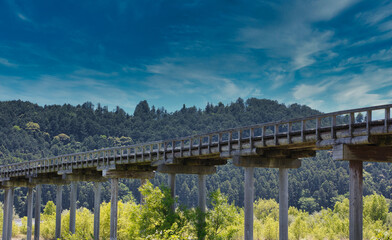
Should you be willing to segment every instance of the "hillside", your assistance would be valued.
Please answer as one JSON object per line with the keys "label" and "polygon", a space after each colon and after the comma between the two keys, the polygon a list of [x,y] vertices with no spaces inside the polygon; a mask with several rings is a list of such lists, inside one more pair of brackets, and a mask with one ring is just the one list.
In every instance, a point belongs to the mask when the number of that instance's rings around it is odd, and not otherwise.
{"label": "hillside", "polygon": [[[64,105],[39,106],[28,102],[16,101],[0,102],[0,164],[25,161],[74,152],[90,150],[113,146],[121,146],[136,143],[178,137],[264,122],[314,115],[321,112],[302,105],[294,104],[287,106],[271,100],[251,98],[245,101],[241,99],[228,105],[220,103],[216,105],[209,104],[203,109],[183,106],[180,110],[170,113],[163,108],[150,107],[146,101],[139,102],[132,116],[119,107],[112,111],[99,105],[95,106],[88,102],[78,106]],[[347,163],[332,161],[329,151],[320,151],[315,158],[305,159],[300,169],[290,171],[289,183],[290,205],[312,212],[323,207],[332,207],[337,200],[348,193],[348,176]],[[210,192],[219,188],[228,196],[229,201],[241,206],[243,202],[243,170],[229,164],[218,168],[218,173],[207,178],[207,185]],[[366,163],[364,169],[365,185],[364,194],[377,192],[391,199],[391,166],[387,164]],[[273,169],[257,169],[255,175],[255,198],[278,198],[278,180],[277,171]],[[197,202],[197,187],[196,176],[180,175],[177,178],[177,193],[180,204],[195,206]],[[80,183],[78,190],[78,207],[93,207],[92,183]],[[128,198],[130,192],[135,199],[139,199],[139,180],[122,180],[120,186],[120,198]],[[19,215],[25,215],[26,209],[25,203],[26,189],[19,187],[16,191],[15,209]],[[43,204],[55,198],[54,186],[43,186]],[[157,185],[166,183],[166,175],[158,174],[152,182]],[[110,201],[107,183],[103,192],[103,201]],[[69,198],[69,188],[64,191],[64,199]],[[64,201],[64,208],[68,208],[68,201]]]}

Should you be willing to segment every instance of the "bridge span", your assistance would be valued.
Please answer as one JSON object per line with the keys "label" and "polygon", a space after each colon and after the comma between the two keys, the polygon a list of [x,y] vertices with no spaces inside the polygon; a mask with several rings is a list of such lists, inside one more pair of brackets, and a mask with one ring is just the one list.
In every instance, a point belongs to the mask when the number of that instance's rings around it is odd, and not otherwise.
{"label": "bridge span", "polygon": [[[70,207],[70,231],[75,234],[76,198],[76,181],[93,181],[95,201],[94,208],[94,239],[99,239],[100,183],[111,178],[111,206],[110,239],[117,239],[117,215],[118,179],[127,178],[150,179],[154,177],[156,171],[169,174],[169,186],[174,197],[176,174],[198,174],[199,206],[202,211],[206,212],[206,175],[216,173],[216,166],[226,164],[228,159],[233,159],[234,165],[245,168],[245,179],[244,203],[245,211],[245,240],[253,239],[254,168],[279,168],[279,239],[288,239],[288,169],[301,167],[301,158],[315,156],[316,150],[332,149],[333,159],[349,161],[349,192],[350,196],[349,231],[351,240],[362,239],[363,225],[362,215],[363,209],[362,203],[363,185],[362,171],[364,161],[385,162],[392,162],[392,124],[390,112],[392,104],[342,111],[291,120],[272,122],[202,134],[182,138],[151,142],[123,147],[110,148],[71,154],[0,166],[0,188],[5,189],[3,232],[2,239],[11,239],[14,191],[14,187],[28,187],[28,222],[27,239],[32,238],[33,188],[35,188],[35,224],[34,239],[39,239],[41,202],[41,184],[57,184],[56,205],[56,237],[60,238],[61,228],[62,185],[71,184]],[[365,121],[358,121],[358,114],[363,114]]]}

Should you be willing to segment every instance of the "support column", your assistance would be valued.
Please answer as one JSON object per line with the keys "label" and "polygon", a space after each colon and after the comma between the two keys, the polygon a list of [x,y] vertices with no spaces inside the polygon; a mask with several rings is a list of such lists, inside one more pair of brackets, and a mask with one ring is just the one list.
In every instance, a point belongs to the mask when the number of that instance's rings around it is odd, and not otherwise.
{"label": "support column", "polygon": [[[7,207],[6,212],[7,210],[6,217],[3,218],[3,221],[7,221],[6,226],[6,231],[5,238],[3,239],[11,240],[12,236],[12,229],[13,211],[14,193],[14,189],[12,186],[7,192]],[[3,230],[4,232],[4,229]]]}
{"label": "support column", "polygon": [[245,176],[244,197],[245,219],[245,240],[253,240],[253,212],[254,190],[254,167],[245,167]]}
{"label": "support column", "polygon": [[[174,200],[176,191],[176,186],[175,182],[176,174],[172,173],[170,173],[168,177],[168,180],[169,188],[171,192],[171,196]],[[174,212],[176,207],[174,202],[172,206],[172,211]]]}
{"label": "support column", "polygon": [[359,240],[363,239],[363,205],[362,201],[363,191],[363,162],[359,161],[351,160],[349,163],[349,168],[350,172],[349,181],[350,181],[349,186],[350,199],[349,200],[350,205],[349,206],[349,240]]}
{"label": "support column", "polygon": [[[140,193],[140,203],[142,206],[145,202],[145,200],[143,194]],[[141,187],[145,185],[147,181],[147,179],[140,179],[140,183]]]}
{"label": "support column", "polygon": [[14,189],[13,187],[9,190],[8,195],[8,206],[7,210],[8,212],[7,216],[8,220],[7,229],[7,240],[11,240],[12,236],[12,228],[13,212],[14,194]]}
{"label": "support column", "polygon": [[33,189],[34,188],[30,187],[28,189],[27,207],[27,234],[26,238],[27,240],[31,240],[32,234],[32,224],[33,206]]}
{"label": "support column", "polygon": [[41,191],[42,187],[41,185],[37,185],[36,188],[35,206],[35,221],[34,236],[34,240],[39,240],[40,230],[40,221],[41,203]]}
{"label": "support column", "polygon": [[112,178],[111,181],[111,209],[110,228],[110,240],[117,240],[117,225],[118,203],[118,178]]}
{"label": "support column", "polygon": [[8,221],[8,198],[10,189],[5,189],[4,192],[4,200],[3,217],[3,226],[2,239],[6,239],[7,237]]}
{"label": "support column", "polygon": [[206,204],[206,175],[202,174],[198,174],[198,205],[201,212],[200,217],[199,215],[200,218],[198,219],[200,228],[204,230],[200,232],[198,230],[198,239],[200,239],[204,240],[205,238],[205,230],[206,224],[205,224]]}
{"label": "support column", "polygon": [[61,221],[62,203],[62,185],[57,185],[56,198],[56,221],[55,238],[57,239],[61,237]]}
{"label": "support column", "polygon": [[199,192],[198,197],[198,201],[199,207],[202,213],[205,213],[206,211],[206,175],[200,174],[198,176],[198,190]]}
{"label": "support column", "polygon": [[71,183],[70,202],[70,214],[69,231],[72,233],[70,234],[75,234],[75,230],[76,214],[76,209],[77,191],[77,182],[73,182]]}
{"label": "support column", "polygon": [[99,239],[100,221],[100,211],[101,193],[101,183],[99,182],[94,182],[94,239]]}
{"label": "support column", "polygon": [[282,240],[288,240],[288,169],[286,168],[280,168],[279,171],[279,239]]}

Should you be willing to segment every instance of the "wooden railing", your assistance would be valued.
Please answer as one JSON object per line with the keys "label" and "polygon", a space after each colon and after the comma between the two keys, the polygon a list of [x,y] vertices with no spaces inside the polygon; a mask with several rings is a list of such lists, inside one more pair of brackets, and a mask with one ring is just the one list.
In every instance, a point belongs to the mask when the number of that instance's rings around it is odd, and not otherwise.
{"label": "wooden railing", "polygon": [[[113,164],[122,164],[143,162],[148,163],[156,160],[167,159],[170,154],[173,158],[176,152],[178,157],[191,157],[194,155],[211,154],[212,147],[217,148],[219,152],[223,152],[222,147],[230,153],[235,145],[236,150],[242,150],[245,143],[247,148],[253,149],[255,141],[262,142],[261,147],[267,147],[265,143],[267,139],[273,139],[276,145],[278,145],[278,138],[287,137],[288,144],[290,144],[292,136],[301,136],[303,142],[306,142],[306,134],[309,132],[316,133],[316,140],[321,140],[321,132],[330,131],[330,136],[336,139],[336,132],[339,127],[343,127],[348,128],[351,135],[353,137],[354,126],[365,126],[368,136],[372,125],[384,124],[384,131],[387,135],[391,120],[390,111],[392,104],[384,105],[335,112],[302,118],[258,124],[250,126],[229,129],[197,135],[167,140],[151,142],[122,147],[118,147],[108,148],[85,152],[64,155],[42,159],[0,166],[0,176],[2,180],[6,180],[11,177],[24,176],[31,176],[38,173],[38,170],[44,170],[49,172],[75,168],[87,168],[93,166],[100,168],[105,168]],[[371,120],[375,111],[383,111],[383,117],[376,121]],[[355,114],[364,113],[365,121],[356,123]]]}

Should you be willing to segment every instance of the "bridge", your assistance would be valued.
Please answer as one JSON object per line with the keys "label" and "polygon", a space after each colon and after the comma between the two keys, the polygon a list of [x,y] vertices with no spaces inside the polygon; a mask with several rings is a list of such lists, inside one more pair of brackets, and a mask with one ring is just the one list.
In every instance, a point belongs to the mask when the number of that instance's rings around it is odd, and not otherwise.
{"label": "bridge", "polygon": [[[61,237],[62,185],[71,184],[70,205],[70,232],[75,234],[76,198],[76,181],[94,181],[94,239],[99,239],[100,192],[101,182],[111,179],[111,198],[110,239],[117,239],[117,217],[118,179],[125,178],[150,179],[154,177],[156,171],[169,174],[169,186],[173,197],[175,192],[175,174],[198,174],[198,203],[201,210],[206,212],[206,175],[216,173],[216,166],[226,164],[228,159],[233,159],[234,165],[245,168],[245,178],[244,204],[245,212],[245,240],[253,239],[253,218],[254,184],[253,176],[255,168],[279,168],[279,239],[288,240],[288,169],[301,167],[301,158],[315,156],[317,150],[332,149],[334,160],[349,161],[349,199],[350,203],[349,224],[349,235],[351,240],[362,239],[363,225],[362,214],[363,176],[363,161],[384,162],[392,162],[392,124],[390,112],[392,104],[341,111],[297,119],[266,123],[175,139],[151,142],[123,147],[110,148],[71,154],[0,166],[0,188],[5,189],[3,232],[2,239],[11,239],[14,191],[15,187],[28,187],[27,204],[28,208],[27,235],[28,240],[32,238],[32,222],[33,208],[35,208],[35,224],[34,239],[40,239],[41,184],[57,184],[56,203],[56,238]],[[364,121],[357,121],[358,114],[365,116]],[[33,207],[33,191],[35,187],[35,199]]]}

